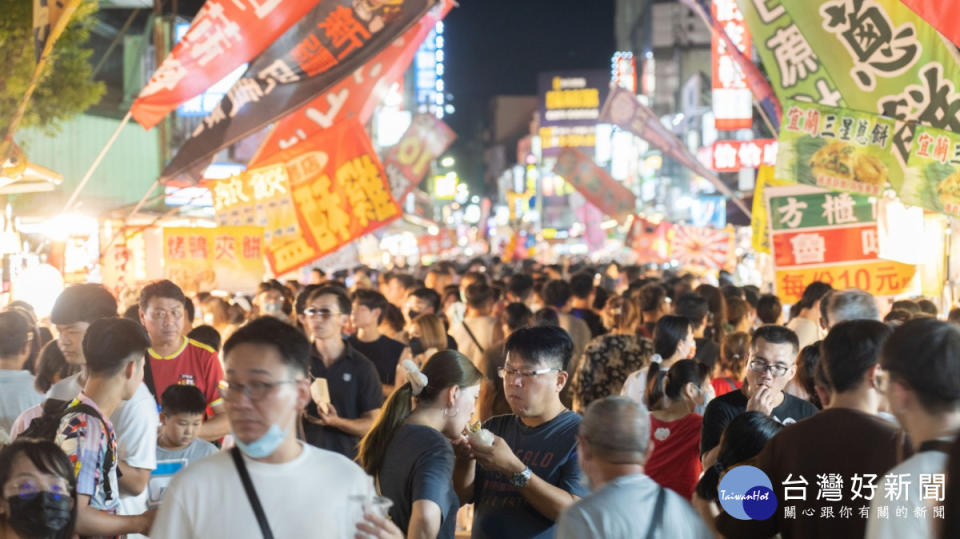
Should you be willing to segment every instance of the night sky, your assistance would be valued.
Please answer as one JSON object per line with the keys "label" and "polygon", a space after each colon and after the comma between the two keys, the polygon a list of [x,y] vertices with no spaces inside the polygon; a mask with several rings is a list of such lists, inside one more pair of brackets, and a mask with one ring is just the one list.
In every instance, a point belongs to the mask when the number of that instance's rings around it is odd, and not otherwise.
{"label": "night sky", "polygon": [[446,19],[446,84],[456,109],[455,115],[443,118],[454,128],[463,143],[475,135],[485,115],[489,99],[496,95],[534,95],[537,91],[537,74],[541,71],[573,69],[608,68],[616,45],[613,33],[614,13],[614,0],[460,0],[460,6],[453,9]]}

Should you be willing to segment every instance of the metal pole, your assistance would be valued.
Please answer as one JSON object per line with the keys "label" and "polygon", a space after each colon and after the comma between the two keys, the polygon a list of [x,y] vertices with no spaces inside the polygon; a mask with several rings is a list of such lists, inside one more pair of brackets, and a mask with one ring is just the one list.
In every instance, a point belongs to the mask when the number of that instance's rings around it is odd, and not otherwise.
{"label": "metal pole", "polygon": [[99,62],[94,69],[91,78],[94,78],[103,66],[108,58],[119,42],[120,40],[125,34],[141,9],[137,8],[132,11],[130,15],[102,56]]}
{"label": "metal pole", "polygon": [[76,200],[79,194],[85,186],[100,163],[112,145],[116,140],[125,126],[131,118],[132,112],[128,111],[113,134],[103,148],[69,198],[63,208],[63,212],[67,212]]}

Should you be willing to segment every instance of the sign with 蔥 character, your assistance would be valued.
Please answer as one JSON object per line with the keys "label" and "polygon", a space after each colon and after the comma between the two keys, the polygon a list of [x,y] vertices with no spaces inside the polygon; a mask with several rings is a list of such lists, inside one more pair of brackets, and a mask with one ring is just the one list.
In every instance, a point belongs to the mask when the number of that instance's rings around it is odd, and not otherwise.
{"label": "sign with \u8525 character", "polygon": [[262,280],[264,273],[264,228],[257,226],[222,226],[213,228],[187,227],[168,227],[163,229],[164,275],[188,292],[208,291],[216,289],[243,292],[253,292]]}
{"label": "sign with \u8525 character", "polygon": [[767,202],[771,236],[771,249],[774,261],[777,294],[786,304],[798,302],[806,286],[815,281],[827,282],[835,288],[860,288],[876,296],[888,296],[902,293],[907,290],[916,271],[916,266],[879,258],[877,198],[845,192],[831,192],[811,187],[784,186],[765,188],[764,193]]}
{"label": "sign with \u8525 character", "polygon": [[275,273],[280,274],[300,267],[336,250],[344,244],[385,225],[402,215],[402,210],[392,195],[387,177],[363,127],[356,119],[350,119],[312,137],[289,149],[274,155],[265,167],[282,166],[286,171],[294,211],[287,216],[297,221],[305,239],[304,245],[268,251],[268,258]]}

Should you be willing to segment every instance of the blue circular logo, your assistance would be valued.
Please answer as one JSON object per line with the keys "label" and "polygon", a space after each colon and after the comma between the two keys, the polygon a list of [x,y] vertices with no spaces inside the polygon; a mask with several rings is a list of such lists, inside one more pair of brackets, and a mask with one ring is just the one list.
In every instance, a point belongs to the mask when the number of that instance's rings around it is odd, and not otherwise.
{"label": "blue circular logo", "polygon": [[770,518],[776,511],[778,503],[771,481],[763,471],[755,467],[743,465],[731,468],[720,481],[718,487],[718,499],[722,508],[731,516],[740,520],[765,520]]}

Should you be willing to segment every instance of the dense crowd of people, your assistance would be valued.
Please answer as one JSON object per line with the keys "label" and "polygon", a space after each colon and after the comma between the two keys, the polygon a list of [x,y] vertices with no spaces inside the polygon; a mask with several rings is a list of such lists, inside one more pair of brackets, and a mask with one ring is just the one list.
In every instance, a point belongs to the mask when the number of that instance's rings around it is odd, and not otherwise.
{"label": "dense crowd of people", "polygon": [[[317,267],[309,283],[266,281],[253,296],[186,292],[168,279],[147,283],[127,306],[99,284],[75,284],[61,292],[48,318],[38,319],[30,305],[15,301],[0,310],[0,539],[140,536],[167,538],[214,537],[544,538],[727,537],[960,537],[960,309],[941,317],[934,302],[921,298],[888,300],[814,281],[792,307],[754,286],[737,286],[726,273],[700,276],[637,266],[576,264],[548,265],[477,259],[459,267],[449,262],[382,273],[366,268],[329,275]],[[733,471],[752,468],[766,479],[775,510],[758,518],[752,483],[738,486]]]}

